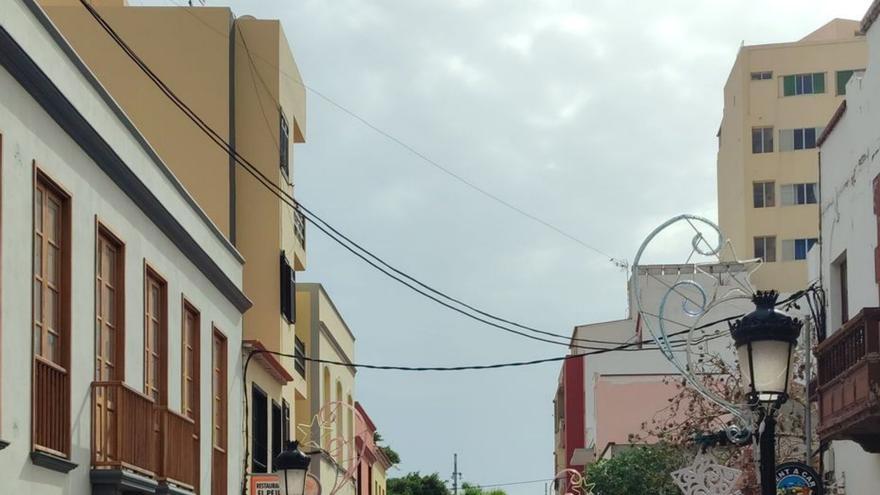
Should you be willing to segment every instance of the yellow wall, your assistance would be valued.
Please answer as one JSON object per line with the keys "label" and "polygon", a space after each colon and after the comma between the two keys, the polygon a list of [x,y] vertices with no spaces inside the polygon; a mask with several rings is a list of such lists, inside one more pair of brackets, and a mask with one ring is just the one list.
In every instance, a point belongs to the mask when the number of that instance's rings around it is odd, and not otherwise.
{"label": "yellow wall", "polygon": [[[853,21],[836,20],[807,39],[792,43],[752,46],[741,48],[724,90],[724,114],[721,127],[717,167],[719,224],[724,234],[729,237],[739,258],[754,257],[753,239],[757,236],[776,235],[776,262],[766,263],[752,278],[757,288],[791,291],[804,287],[807,282],[806,261],[782,261],[782,240],[802,238],[818,238],[818,205],[781,206],[780,185],[818,182],[818,158],[816,149],[780,152],[779,130],[812,127],[824,127],[842,100],[842,96],[836,96],[836,70],[864,69],[867,58],[867,48],[863,37],[853,35],[859,24]],[[825,93],[782,97],[782,77],[786,75],[825,72]],[[774,152],[752,154],[751,128],[774,126]],[[753,208],[753,182],[775,181],[775,207]],[[759,71],[773,71],[773,79],[752,81],[750,74]]]}
{"label": "yellow wall", "polygon": [[373,495],[386,495],[386,471],[380,462],[377,462],[372,465],[372,477],[374,485],[373,490]]}
{"label": "yellow wall", "polygon": [[[195,126],[135,65],[76,0],[43,1],[49,15],[81,57],[97,76],[216,225],[229,237],[230,231],[229,156]],[[229,33],[232,19],[229,8],[203,8],[191,9],[157,7],[153,8],[105,7],[96,9],[157,75],[210,126],[228,141],[229,137],[229,39],[216,33]]]}

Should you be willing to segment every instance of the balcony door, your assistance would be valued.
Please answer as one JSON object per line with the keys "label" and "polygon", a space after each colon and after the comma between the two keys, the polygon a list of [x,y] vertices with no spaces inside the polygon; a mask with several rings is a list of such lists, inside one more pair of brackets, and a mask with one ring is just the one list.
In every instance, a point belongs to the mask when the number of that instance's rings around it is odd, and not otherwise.
{"label": "balcony door", "polygon": [[[122,381],[124,377],[123,359],[124,355],[123,342],[123,326],[124,260],[122,243],[105,228],[99,224],[96,241],[95,310],[95,382],[109,382]],[[116,443],[112,437],[116,431],[117,415],[117,387],[96,387],[94,391],[95,423],[95,447],[99,457],[109,460],[117,458],[117,453],[113,451]]]}

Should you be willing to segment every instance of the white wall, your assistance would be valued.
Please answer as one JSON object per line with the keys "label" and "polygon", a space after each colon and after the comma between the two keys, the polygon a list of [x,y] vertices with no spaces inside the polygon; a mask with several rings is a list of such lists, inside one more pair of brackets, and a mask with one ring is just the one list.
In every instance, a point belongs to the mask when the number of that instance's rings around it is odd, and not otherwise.
{"label": "white wall", "polygon": [[[838,275],[831,265],[845,252],[847,261],[849,315],[853,317],[862,307],[878,307],[878,288],[874,276],[874,250],[877,244],[877,225],[873,207],[873,180],[880,172],[880,128],[877,124],[880,118],[880,73],[880,28],[876,25],[868,31],[869,61],[863,78],[853,77],[847,87],[847,111],[822,146],[820,157],[821,239],[819,265],[828,300],[828,336],[841,325],[841,298]],[[832,446],[836,477],[845,476],[847,493],[875,493],[880,485],[880,455],[866,453],[857,443],[846,441],[834,441]]]}
{"label": "white wall", "polygon": [[[201,311],[201,493],[210,492],[212,323],[228,338],[228,367],[229,493],[239,490],[241,478],[241,440],[238,434],[241,423],[241,314],[144,214],[55,123],[7,71],[0,67],[0,133],[2,137],[2,337],[0,379],[0,437],[12,444],[0,452],[0,475],[4,493],[53,494],[81,494],[90,492],[91,407],[90,386],[94,373],[94,294],[95,216],[108,225],[126,244],[125,279],[126,382],[137,390],[143,390],[143,264],[146,259],[168,281],[169,407],[179,411],[181,390],[181,293]],[[31,463],[31,301],[33,162],[71,193],[72,246],[71,397],[71,460],[79,466],[68,474],[57,473]],[[158,167],[92,87],[83,78],[27,8],[19,0],[0,0],[3,26],[75,104],[133,170],[144,181],[238,287],[241,283],[241,262],[199,212],[193,209],[176,185]]]}

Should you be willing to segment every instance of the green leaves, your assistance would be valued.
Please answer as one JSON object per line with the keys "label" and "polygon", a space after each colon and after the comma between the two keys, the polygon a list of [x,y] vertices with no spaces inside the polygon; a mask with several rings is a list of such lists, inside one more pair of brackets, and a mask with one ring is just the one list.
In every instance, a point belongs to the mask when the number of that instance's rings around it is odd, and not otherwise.
{"label": "green leaves", "polygon": [[587,483],[596,483],[593,492],[597,495],[630,495],[642,493],[656,495],[679,495],[680,491],[674,484],[670,473],[686,465],[688,460],[685,450],[665,444],[657,444],[649,446],[635,446],[619,453],[610,459],[599,461],[587,467],[586,474]]}
{"label": "green leaves", "polygon": [[387,491],[389,495],[451,495],[446,486],[437,473],[423,476],[418,472],[414,472],[399,478],[392,478],[387,480]]}

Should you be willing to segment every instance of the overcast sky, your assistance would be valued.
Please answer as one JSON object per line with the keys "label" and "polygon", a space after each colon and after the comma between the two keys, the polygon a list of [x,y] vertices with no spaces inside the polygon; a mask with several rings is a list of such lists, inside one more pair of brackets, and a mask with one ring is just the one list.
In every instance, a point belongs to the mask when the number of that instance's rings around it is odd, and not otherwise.
{"label": "overcast sky", "polygon": [[[705,1],[607,0],[503,1],[244,0],[228,2],[236,14],[281,20],[306,84],[479,186],[616,257],[632,259],[641,240],[658,222],[685,211],[715,218],[716,134],[721,116],[723,86],[740,44],[795,41],[834,17],[861,19],[870,0],[719,0]],[[413,275],[460,298],[511,319],[567,334],[574,325],[624,317],[626,276],[603,257],[472,190],[321,99],[309,93],[307,142],[294,150],[296,193],[301,201],[345,233]],[[358,373],[356,395],[403,461],[393,476],[414,470],[450,478],[454,452],[466,481],[485,484],[549,478],[553,475],[552,399],[560,366],[553,364],[522,369],[450,374],[413,374],[364,370]],[[356,361],[375,364],[450,365],[496,362],[561,355],[565,348],[527,340],[472,322],[416,295],[350,255],[312,228],[308,235],[308,270],[298,279],[323,283],[357,337]],[[543,494],[544,484],[508,486],[510,495]],[[208,0],[211,6],[228,5],[226,0]]]}

